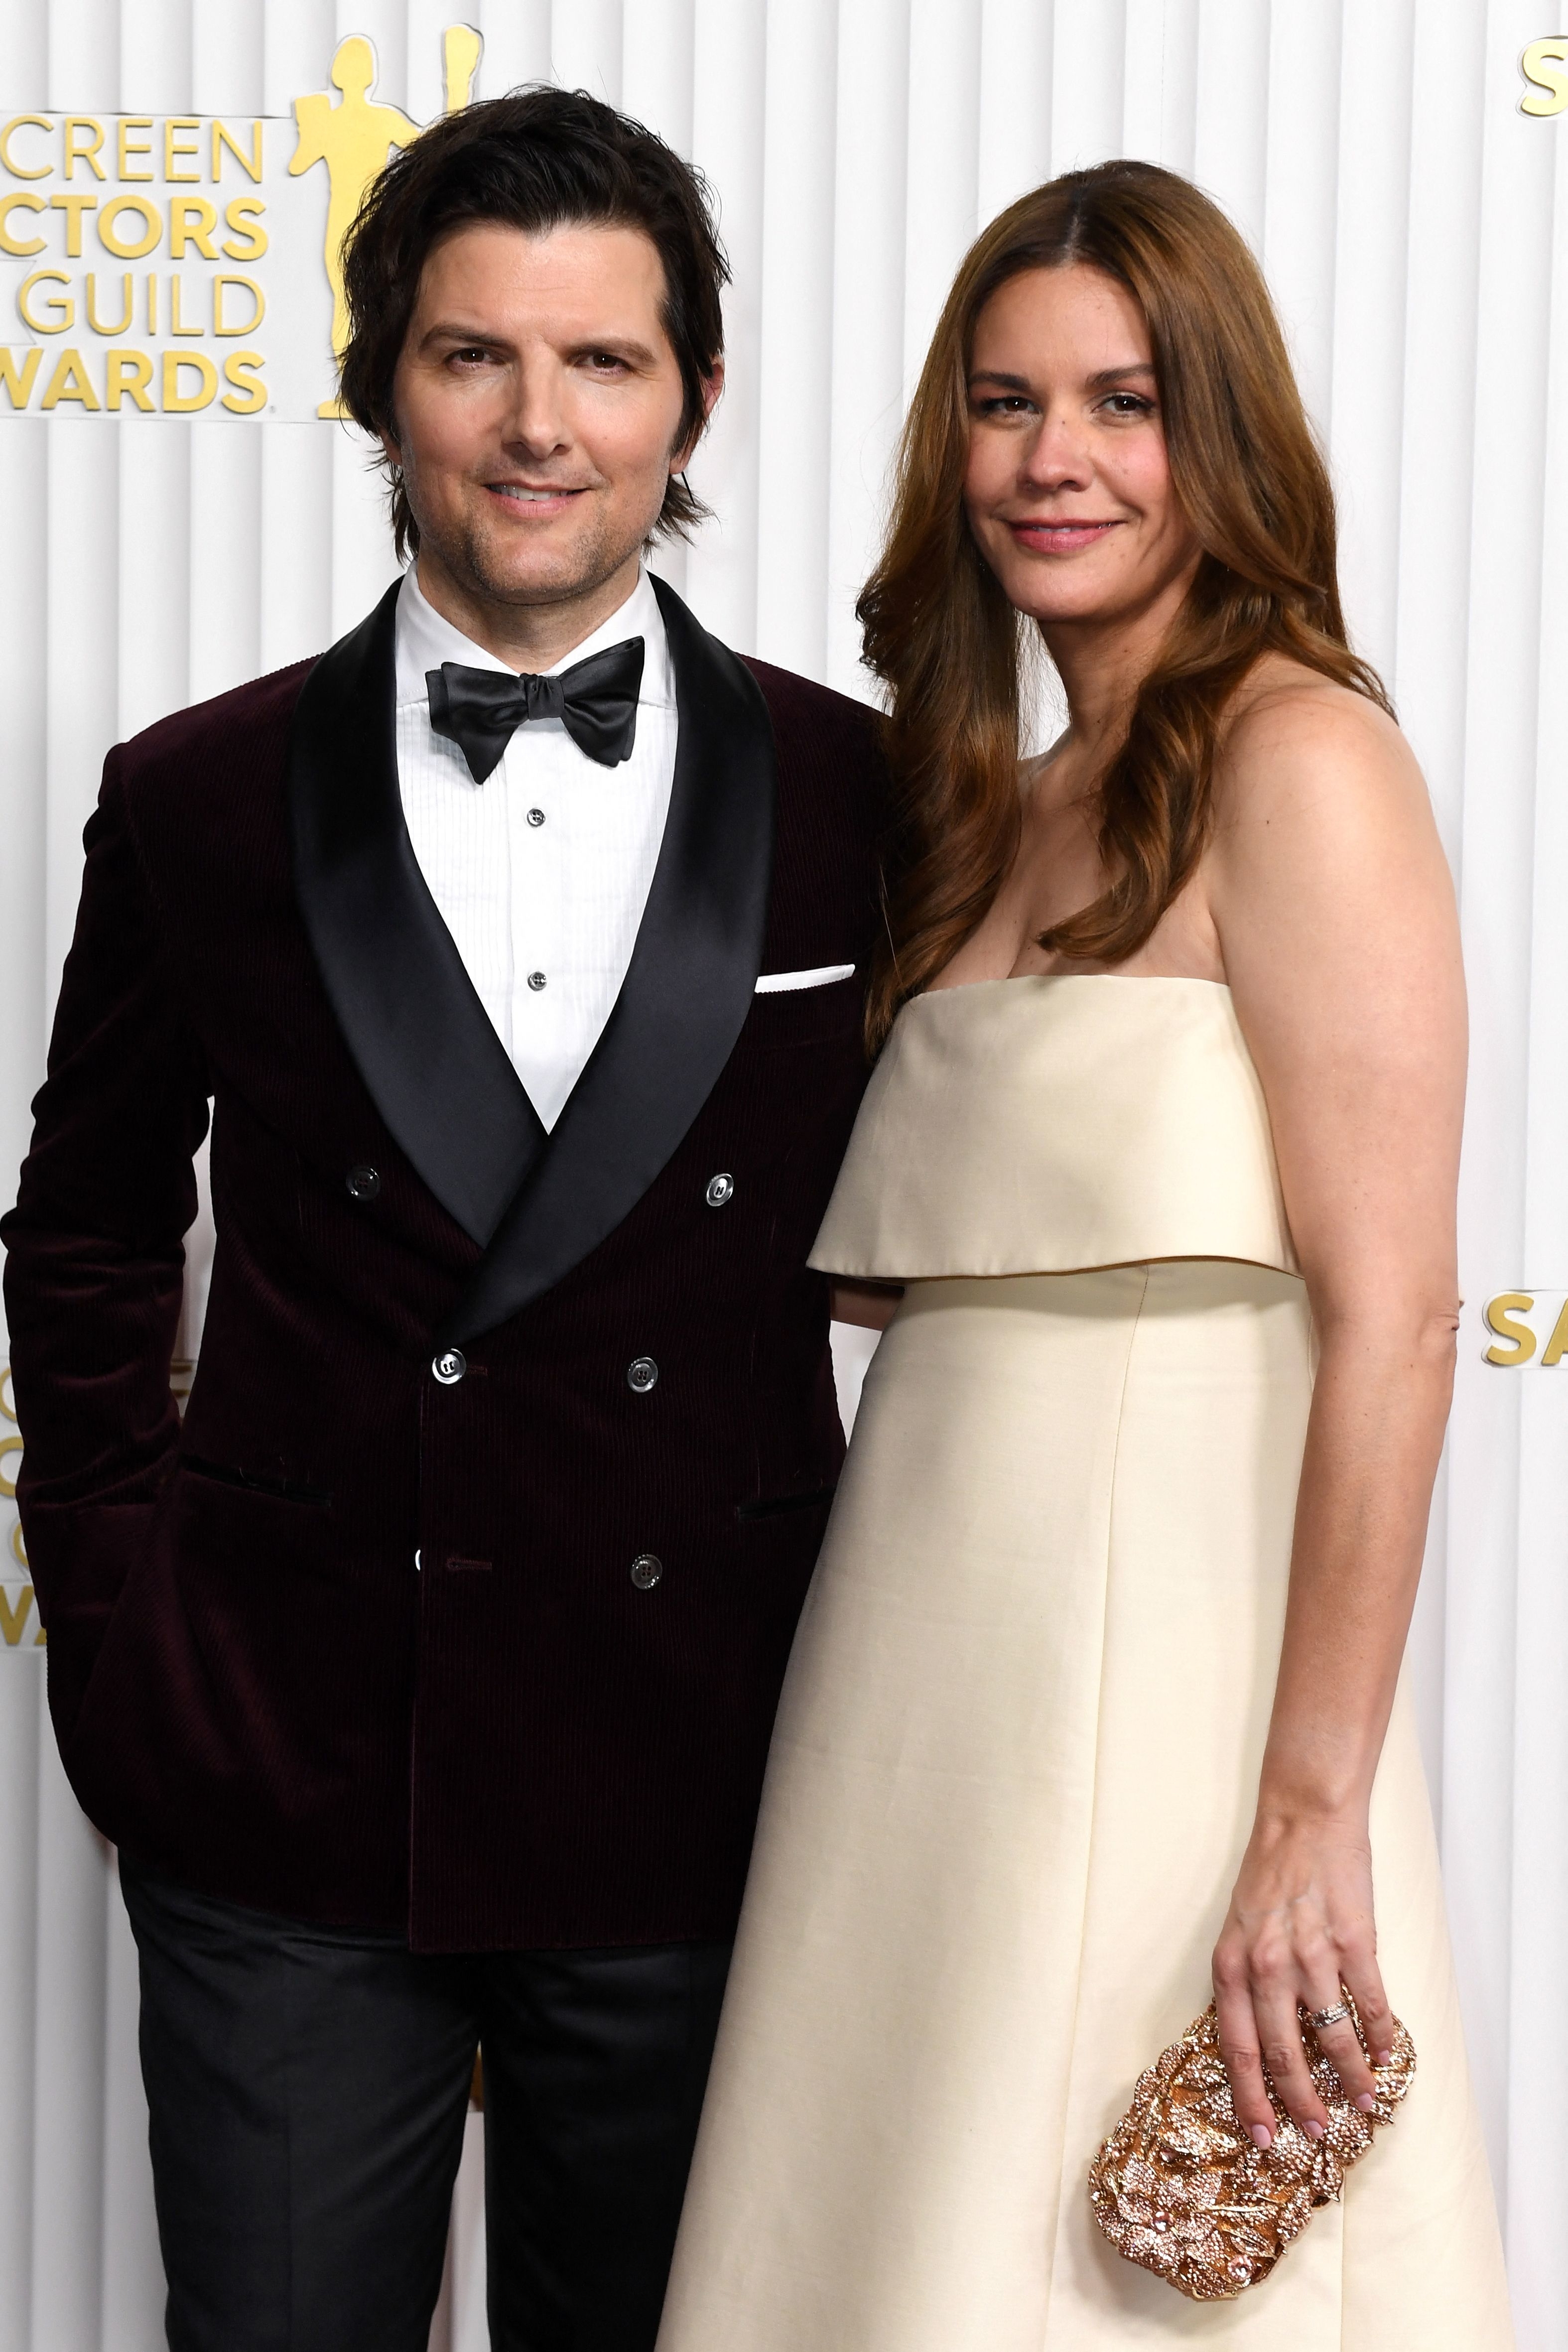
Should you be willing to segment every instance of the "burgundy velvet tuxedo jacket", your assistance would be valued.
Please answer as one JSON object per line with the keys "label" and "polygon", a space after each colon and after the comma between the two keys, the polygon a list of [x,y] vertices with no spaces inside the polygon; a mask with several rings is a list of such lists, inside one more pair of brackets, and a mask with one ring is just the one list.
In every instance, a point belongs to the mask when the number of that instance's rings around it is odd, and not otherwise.
{"label": "burgundy velvet tuxedo jacket", "polygon": [[[165,720],[110,755],[19,1203],[1,1226],[16,1398],[26,1446],[18,1500],[48,1643],[50,1704],[68,1776],[90,1818],[129,1850],[197,1888],[296,1918],[403,1927],[426,1950],[723,1938],[734,1928],[776,1695],[842,1455],[822,1279],[805,1268],[867,1076],[859,1033],[883,778],[874,718],[856,703],[726,651],[660,586],[679,694],[679,748],[668,824],[626,984],[554,1133],[545,1136],[423,883],[401,815],[394,742],[393,593],[329,654]],[[168,1391],[194,1174],[210,1099],[216,1252],[199,1369],[182,1428]],[[755,995],[758,974],[846,963],[854,981]]]}

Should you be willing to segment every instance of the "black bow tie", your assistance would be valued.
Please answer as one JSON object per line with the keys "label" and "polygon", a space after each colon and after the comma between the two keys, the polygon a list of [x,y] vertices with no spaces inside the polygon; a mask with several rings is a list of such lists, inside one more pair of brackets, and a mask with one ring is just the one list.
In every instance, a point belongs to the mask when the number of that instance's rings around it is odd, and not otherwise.
{"label": "black bow tie", "polygon": [[637,700],[644,663],[644,639],[637,635],[554,675],[512,674],[472,668],[448,662],[426,674],[431,729],[461,748],[475,782],[482,784],[499,763],[516,728],[529,720],[559,717],[571,739],[589,758],[608,767],[628,759],[634,746]]}

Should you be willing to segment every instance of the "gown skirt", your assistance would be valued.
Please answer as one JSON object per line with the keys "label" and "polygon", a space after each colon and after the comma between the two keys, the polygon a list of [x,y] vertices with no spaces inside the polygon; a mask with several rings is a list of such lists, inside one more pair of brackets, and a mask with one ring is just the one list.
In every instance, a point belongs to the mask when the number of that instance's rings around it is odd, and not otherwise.
{"label": "gown skirt", "polygon": [[1314,1349],[1303,1282],[1285,1267],[1194,1255],[1069,1271],[915,1279],[877,1352],[781,1702],[752,1873],[658,2352],[1097,2352],[1189,2343],[1326,2352],[1506,2352],[1512,2341],[1488,2167],[1468,2077],[1430,1813],[1408,1690],[1400,1686],[1371,1814],[1380,1956],[1392,2004],[1414,2035],[1419,2069],[1404,2107],[1266,2282],[1229,2303],[1196,2305],[1114,2253],[1093,2223],[1086,2175],[1141,2073],[1210,1999],[1210,1959],[1250,1828],[1279,1651]]}

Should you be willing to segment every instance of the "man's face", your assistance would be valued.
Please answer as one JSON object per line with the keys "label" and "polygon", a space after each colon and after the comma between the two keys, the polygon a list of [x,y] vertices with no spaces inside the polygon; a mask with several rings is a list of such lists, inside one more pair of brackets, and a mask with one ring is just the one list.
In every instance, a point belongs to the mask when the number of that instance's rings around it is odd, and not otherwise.
{"label": "man's face", "polygon": [[498,223],[481,223],[455,231],[428,255],[394,382],[395,437],[386,436],[421,536],[421,565],[434,558],[466,596],[489,604],[530,607],[587,597],[634,565],[662,506],[669,473],[685,463],[690,447],[677,446],[684,395],[679,365],[661,320],[663,267],[652,241],[637,228],[573,224],[537,236]]}

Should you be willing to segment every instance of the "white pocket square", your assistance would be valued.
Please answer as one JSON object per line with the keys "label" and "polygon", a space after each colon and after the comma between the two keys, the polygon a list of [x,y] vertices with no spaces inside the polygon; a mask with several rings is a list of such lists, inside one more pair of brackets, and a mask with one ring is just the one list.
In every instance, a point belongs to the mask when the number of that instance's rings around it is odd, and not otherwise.
{"label": "white pocket square", "polygon": [[853,963],[842,963],[797,971],[763,974],[756,981],[755,992],[759,994],[805,990],[824,986],[853,978],[856,967]]}

